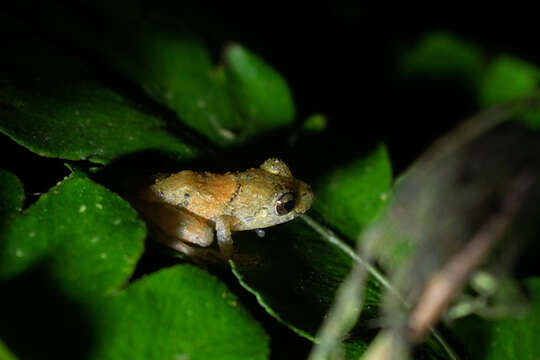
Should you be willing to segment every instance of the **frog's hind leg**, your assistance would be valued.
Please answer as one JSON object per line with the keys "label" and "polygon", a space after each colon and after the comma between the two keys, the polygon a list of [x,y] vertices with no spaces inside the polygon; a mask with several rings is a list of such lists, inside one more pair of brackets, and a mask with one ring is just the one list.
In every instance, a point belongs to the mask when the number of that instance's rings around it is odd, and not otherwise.
{"label": "frog's hind leg", "polygon": [[223,259],[218,251],[214,249],[203,248],[189,245],[189,244],[179,239],[168,235],[162,230],[155,225],[150,223],[148,225],[152,238],[165,246],[174,250],[182,254],[190,260],[200,265],[203,265],[208,262],[217,263],[222,263]]}
{"label": "frog's hind leg", "polygon": [[192,258],[208,259],[215,262],[215,258],[219,257],[216,250],[202,248],[211,245],[214,236],[213,229],[206,220],[199,217],[191,213],[184,209],[160,202],[141,200],[135,200],[134,204],[139,210],[143,216],[147,221],[151,236],[165,245]]}

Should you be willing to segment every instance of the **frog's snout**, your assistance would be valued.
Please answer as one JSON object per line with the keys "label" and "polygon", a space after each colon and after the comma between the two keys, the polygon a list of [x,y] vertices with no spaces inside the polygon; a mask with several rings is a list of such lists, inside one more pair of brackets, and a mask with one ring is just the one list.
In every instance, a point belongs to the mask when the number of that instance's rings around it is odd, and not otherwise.
{"label": "frog's snout", "polygon": [[310,186],[304,183],[303,183],[300,188],[299,195],[299,199],[297,207],[295,210],[298,214],[304,213],[308,210],[309,210],[314,200],[315,195],[313,191]]}

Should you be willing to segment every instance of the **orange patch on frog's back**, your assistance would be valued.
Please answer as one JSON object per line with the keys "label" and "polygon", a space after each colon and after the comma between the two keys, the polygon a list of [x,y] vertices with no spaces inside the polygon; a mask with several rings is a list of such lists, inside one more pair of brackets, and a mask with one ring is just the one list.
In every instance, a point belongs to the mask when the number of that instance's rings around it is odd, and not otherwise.
{"label": "orange patch on frog's back", "polygon": [[177,183],[178,188],[190,196],[185,199],[185,208],[190,211],[204,218],[209,219],[222,214],[222,210],[234,195],[237,188],[237,181],[235,176],[229,173],[225,174],[199,173],[191,171],[183,171],[171,176],[171,180]]}

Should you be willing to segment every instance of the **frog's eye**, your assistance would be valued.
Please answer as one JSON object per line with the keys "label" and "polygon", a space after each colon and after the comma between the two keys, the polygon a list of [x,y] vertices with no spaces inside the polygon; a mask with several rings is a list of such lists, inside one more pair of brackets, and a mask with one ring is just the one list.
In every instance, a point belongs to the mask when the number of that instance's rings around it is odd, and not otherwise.
{"label": "frog's eye", "polygon": [[292,193],[286,193],[283,195],[277,200],[275,208],[277,214],[280,215],[284,215],[288,213],[294,209],[295,205],[295,195]]}

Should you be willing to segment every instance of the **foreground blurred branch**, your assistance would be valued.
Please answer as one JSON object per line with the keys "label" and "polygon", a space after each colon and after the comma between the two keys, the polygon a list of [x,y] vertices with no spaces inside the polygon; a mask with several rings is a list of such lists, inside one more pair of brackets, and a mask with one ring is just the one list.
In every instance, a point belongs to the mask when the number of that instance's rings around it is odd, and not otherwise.
{"label": "foreground blurred branch", "polygon": [[[538,98],[530,97],[495,106],[468,119],[434,142],[405,173],[395,186],[392,202],[384,215],[374,224],[363,232],[354,258],[358,259],[354,268],[337,292],[335,302],[317,336],[317,343],[309,356],[311,360],[343,359],[343,341],[360,314],[364,298],[363,288],[367,273],[374,274],[387,292],[384,306],[389,322],[372,343],[362,359],[404,359],[408,357],[410,347],[421,342],[429,331],[449,359],[458,359],[456,355],[434,328],[442,313],[467,282],[469,277],[491,251],[496,242],[507,230],[525,205],[526,196],[536,179],[540,146],[533,136],[508,128],[511,119],[536,106]],[[359,254],[376,260],[394,280],[391,285],[386,277],[380,274],[368,260],[361,259]],[[495,212],[491,207],[493,199],[501,199],[500,209]],[[329,242],[340,244],[334,241],[335,236],[325,236]]]}
{"label": "foreground blurred branch", "polygon": [[484,224],[462,250],[452,257],[442,269],[434,275],[427,284],[409,318],[407,339],[410,343],[417,344],[421,342],[430,328],[435,325],[441,314],[465,285],[470,275],[481,263],[496,242],[509,227],[521,207],[525,195],[534,182],[534,176],[524,173],[519,175],[510,188],[503,201],[501,210]]}

